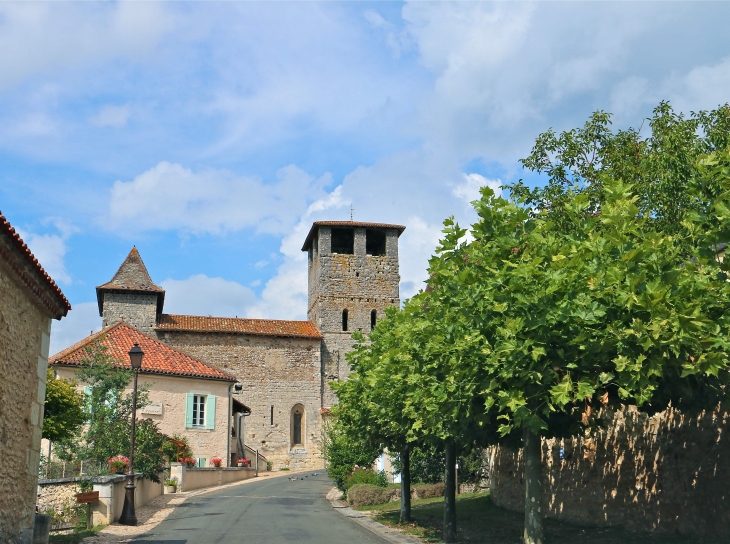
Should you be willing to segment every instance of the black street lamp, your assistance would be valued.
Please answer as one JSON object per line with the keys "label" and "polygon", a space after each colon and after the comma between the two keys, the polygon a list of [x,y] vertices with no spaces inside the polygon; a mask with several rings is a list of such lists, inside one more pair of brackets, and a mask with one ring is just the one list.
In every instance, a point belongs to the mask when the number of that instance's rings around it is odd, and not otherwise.
{"label": "black street lamp", "polygon": [[131,427],[131,438],[129,464],[127,475],[127,483],[125,487],[125,498],[122,513],[118,523],[125,525],[136,526],[137,522],[135,511],[134,493],[135,489],[135,479],[133,465],[134,459],[136,420],[137,386],[138,373],[141,367],[144,353],[137,343],[135,343],[128,353],[134,374],[133,383],[133,401]]}

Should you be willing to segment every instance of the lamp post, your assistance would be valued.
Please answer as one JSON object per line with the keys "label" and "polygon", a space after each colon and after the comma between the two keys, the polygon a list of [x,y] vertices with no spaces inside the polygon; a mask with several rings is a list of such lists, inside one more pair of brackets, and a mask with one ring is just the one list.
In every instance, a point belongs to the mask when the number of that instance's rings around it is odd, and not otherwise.
{"label": "lamp post", "polygon": [[137,386],[138,373],[141,367],[144,353],[137,343],[128,352],[134,375],[133,380],[133,402],[132,411],[129,465],[127,476],[127,483],[125,487],[125,498],[122,513],[118,523],[125,525],[136,526],[137,522],[135,511],[134,495],[135,487],[135,480],[133,464],[134,460],[136,420]]}

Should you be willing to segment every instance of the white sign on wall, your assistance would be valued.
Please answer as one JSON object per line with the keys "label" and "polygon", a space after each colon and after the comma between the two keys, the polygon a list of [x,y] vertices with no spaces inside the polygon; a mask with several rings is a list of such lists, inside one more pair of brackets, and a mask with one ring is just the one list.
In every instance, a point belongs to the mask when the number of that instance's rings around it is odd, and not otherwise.
{"label": "white sign on wall", "polygon": [[142,408],[141,413],[149,415],[162,415],[163,409],[162,402],[153,402]]}

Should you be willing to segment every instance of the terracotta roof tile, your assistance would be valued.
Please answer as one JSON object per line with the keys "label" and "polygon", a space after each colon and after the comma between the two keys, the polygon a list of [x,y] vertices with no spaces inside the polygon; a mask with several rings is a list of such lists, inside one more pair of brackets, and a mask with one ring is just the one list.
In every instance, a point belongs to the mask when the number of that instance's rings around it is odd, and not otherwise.
{"label": "terracotta roof tile", "polygon": [[[46,308],[50,310],[56,319],[66,316],[71,307],[68,301],[52,278],[46,272],[30,250],[0,211],[0,234],[6,238],[9,248],[0,243],[0,254],[21,280],[33,293]],[[29,275],[26,267],[22,267],[15,263],[10,251],[19,255],[32,272],[35,279]]]}
{"label": "terracotta roof tile", "polygon": [[190,356],[147,335],[123,322],[120,322],[92,335],[49,358],[49,364],[79,366],[83,364],[87,356],[85,348],[98,341],[108,349],[107,353],[116,361],[120,367],[130,367],[128,352],[136,341],[144,352],[141,373],[210,379],[231,382],[237,381],[236,377]]}
{"label": "terracotta roof tile", "polygon": [[99,310],[100,315],[103,315],[103,291],[126,291],[156,293],[158,298],[157,303],[157,312],[161,313],[163,308],[165,291],[153,282],[139,253],[135,245],[132,249],[117,271],[112,280],[96,287]]}
{"label": "terracotta roof tile", "polygon": [[161,331],[179,331],[233,333],[270,336],[322,339],[321,335],[312,322],[304,321],[253,319],[162,314],[154,330]]}
{"label": "terracotta roof tile", "polygon": [[348,221],[316,221],[313,224],[308,234],[302,247],[302,251],[308,251],[314,237],[317,231],[318,227],[322,226],[341,227],[366,228],[391,229],[397,230],[399,235],[407,228],[402,225],[381,223]]}

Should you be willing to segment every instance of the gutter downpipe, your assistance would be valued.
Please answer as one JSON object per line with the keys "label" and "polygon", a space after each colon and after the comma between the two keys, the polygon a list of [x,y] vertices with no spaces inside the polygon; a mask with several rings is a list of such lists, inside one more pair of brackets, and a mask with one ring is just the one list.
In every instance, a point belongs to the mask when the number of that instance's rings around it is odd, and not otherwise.
{"label": "gutter downpipe", "polygon": [[228,388],[227,428],[227,444],[226,463],[226,467],[230,467],[230,456],[231,423],[232,411],[232,389],[235,384],[231,383]]}

